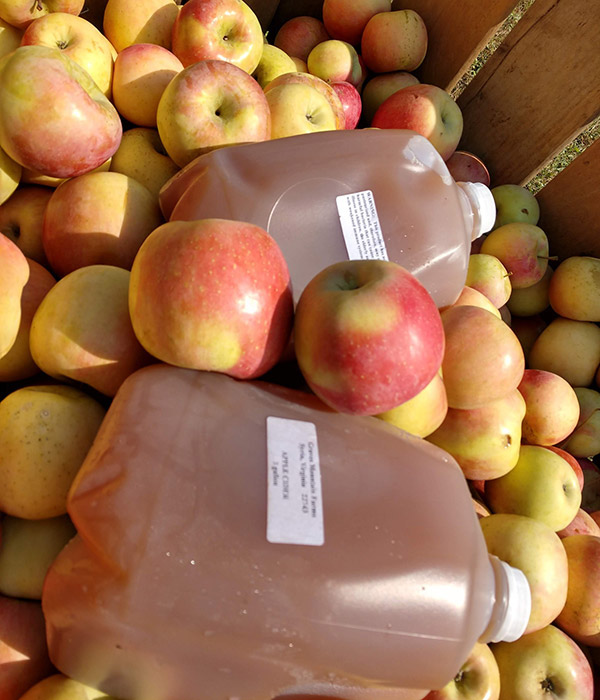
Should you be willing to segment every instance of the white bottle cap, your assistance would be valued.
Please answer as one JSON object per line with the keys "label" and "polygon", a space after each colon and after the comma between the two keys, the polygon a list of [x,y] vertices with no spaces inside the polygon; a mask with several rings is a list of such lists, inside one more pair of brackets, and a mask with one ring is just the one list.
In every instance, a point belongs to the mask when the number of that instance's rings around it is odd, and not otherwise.
{"label": "white bottle cap", "polygon": [[492,192],[485,184],[476,182],[459,182],[458,184],[467,196],[474,210],[477,214],[478,221],[472,235],[472,241],[493,229],[496,217],[496,204]]}
{"label": "white bottle cap", "polygon": [[496,558],[496,564],[500,564],[499,571],[503,579],[502,584],[502,595],[504,599],[503,614],[499,616],[489,633],[487,642],[511,642],[520,638],[525,631],[531,614],[531,592],[527,578],[522,571]]}

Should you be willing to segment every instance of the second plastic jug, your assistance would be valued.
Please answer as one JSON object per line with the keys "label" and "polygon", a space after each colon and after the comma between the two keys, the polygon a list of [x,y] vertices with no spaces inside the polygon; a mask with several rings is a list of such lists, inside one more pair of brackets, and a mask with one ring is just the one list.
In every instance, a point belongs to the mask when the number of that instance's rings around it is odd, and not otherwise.
{"label": "second plastic jug", "polygon": [[238,381],[222,375],[156,365],[131,374],[117,393],[71,492],[68,509],[80,533],[55,560],[46,579],[43,596],[51,659],[63,673],[125,700],[264,700],[286,694],[312,694],[354,700],[416,700],[451,680],[477,640],[515,639],[528,623],[528,585],[522,573],[489,556],[464,477],[455,461],[440,449],[372,417],[351,416],[333,412],[312,395],[263,382]]}
{"label": "second plastic jug", "polygon": [[439,308],[453,303],[464,286],[472,240],[493,227],[496,209],[491,191],[481,183],[455,183],[442,158],[427,139],[409,130],[362,129],[358,130],[321,132],[217,149],[195,159],[164,186],[159,199],[166,218],[184,220],[216,217],[248,221],[266,229],[279,244],[289,265],[295,299],[314,275],[329,264],[346,259],[376,258],[393,260],[411,271],[429,291]]}

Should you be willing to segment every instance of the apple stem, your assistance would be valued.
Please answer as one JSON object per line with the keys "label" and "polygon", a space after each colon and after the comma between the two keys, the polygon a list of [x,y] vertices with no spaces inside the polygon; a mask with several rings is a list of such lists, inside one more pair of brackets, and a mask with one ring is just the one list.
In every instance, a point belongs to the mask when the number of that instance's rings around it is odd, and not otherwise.
{"label": "apple stem", "polygon": [[34,0],[34,2],[31,9],[31,13],[35,12],[37,9],[37,11],[41,11],[43,10],[43,6],[41,2],[41,0]]}

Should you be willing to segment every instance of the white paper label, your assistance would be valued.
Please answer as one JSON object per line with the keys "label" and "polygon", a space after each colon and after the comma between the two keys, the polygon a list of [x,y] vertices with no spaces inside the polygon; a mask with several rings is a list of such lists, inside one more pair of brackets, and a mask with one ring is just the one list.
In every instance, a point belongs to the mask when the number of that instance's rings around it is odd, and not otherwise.
{"label": "white paper label", "polygon": [[371,189],[346,195],[336,196],[336,203],[343,235],[349,259],[353,260],[368,259],[389,260],[372,192]]}
{"label": "white paper label", "polygon": [[267,420],[268,495],[267,506],[267,541],[274,543],[307,545],[322,545],[324,541],[324,530],[320,466],[315,424],[308,422],[269,416]]}

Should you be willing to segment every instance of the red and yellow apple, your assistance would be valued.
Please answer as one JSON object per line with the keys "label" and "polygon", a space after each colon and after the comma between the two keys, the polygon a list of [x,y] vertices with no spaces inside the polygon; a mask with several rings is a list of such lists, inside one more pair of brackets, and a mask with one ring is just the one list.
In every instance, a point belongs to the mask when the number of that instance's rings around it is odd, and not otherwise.
{"label": "red and yellow apple", "polygon": [[279,84],[267,90],[265,94],[270,112],[271,126],[271,138],[274,139],[308,133],[312,133],[337,129],[337,120],[330,101],[326,95],[316,87],[310,84],[290,81]]}
{"label": "red and yellow apple", "polygon": [[467,409],[477,408],[491,401],[505,397],[517,388],[522,378],[524,369],[524,355],[518,339],[510,328],[504,321],[485,309],[474,306],[451,306],[441,312],[446,342],[446,346],[442,368],[449,406],[454,408]]}
{"label": "red and yellow apple", "polygon": [[563,317],[579,321],[600,322],[600,258],[589,256],[570,256],[562,261],[556,269],[549,284],[548,295],[553,311]]}
{"label": "red and yellow apple", "polygon": [[104,34],[119,53],[128,46],[137,43],[153,43],[171,50],[172,32],[173,26],[181,8],[176,0],[107,0],[103,15],[103,30]]}
{"label": "red and yellow apple", "polygon": [[113,102],[120,115],[135,125],[147,127],[156,127],[156,115],[159,102],[166,87],[175,75],[183,70],[183,66],[177,57],[169,50],[159,45],[146,43],[137,43],[124,48],[117,56],[114,63],[113,88]]}
{"label": "red and yellow apple", "polygon": [[318,44],[311,50],[306,61],[309,73],[318,77],[327,82],[346,81],[357,87],[362,79],[362,70],[356,49],[349,43],[335,39],[329,39]]}
{"label": "red and yellow apple", "polygon": [[61,380],[86,385],[107,396],[113,396],[127,376],[152,360],[140,345],[133,331],[128,309],[128,297],[130,273],[123,268],[107,265],[87,265],[68,274],[57,282],[43,299],[34,316],[30,331],[30,347],[32,358],[44,373]]}
{"label": "red and yellow apple", "polygon": [[526,412],[523,421],[523,438],[527,443],[535,445],[555,445],[566,439],[573,431],[578,424],[580,410],[577,394],[568,382],[557,374],[543,370],[525,369],[523,376],[518,388],[525,400]]}
{"label": "red and yellow apple", "polygon": [[365,126],[370,126],[374,115],[378,108],[386,99],[399,90],[409,86],[419,84],[420,82],[418,77],[406,71],[393,71],[388,73],[376,74],[367,79],[361,91],[361,95],[363,106],[363,122]]}
{"label": "red and yellow apple", "polygon": [[434,85],[421,83],[416,85],[408,86],[395,92],[382,102],[375,113],[371,122],[371,127],[382,128],[410,129],[429,139],[444,160],[449,159],[456,149],[462,135],[463,127],[463,119],[461,110],[449,93]]}
{"label": "red and yellow apple", "polygon": [[222,60],[203,60],[189,66],[175,76],[164,91],[157,108],[157,127],[162,142],[168,154],[175,163],[182,167],[201,154],[213,148],[235,143],[265,141],[271,137],[271,115],[268,102],[258,82],[244,70],[229,62]]}
{"label": "red and yellow apple", "polygon": [[354,129],[358,124],[360,119],[362,108],[362,102],[360,93],[354,85],[346,81],[333,81],[331,85],[339,97],[342,104],[345,116],[345,129]]}
{"label": "red and yellow apple", "polygon": [[3,272],[0,276],[0,359],[8,353],[17,337],[21,319],[21,299],[24,288],[29,278],[30,270],[26,257],[18,247],[5,235],[0,234],[0,268]]}
{"label": "red and yellow apple", "polygon": [[277,32],[273,41],[273,45],[284,51],[288,56],[300,59],[306,63],[310,51],[318,44],[331,38],[326,29],[322,20],[312,16],[304,15],[293,17],[283,23]]}
{"label": "red and yellow apple", "polygon": [[423,61],[427,52],[428,44],[428,32],[424,21],[420,14],[411,9],[398,10],[375,13],[367,22],[362,33],[360,45],[361,49],[361,55],[368,69],[375,73],[384,73],[394,71],[413,71],[419,67]]}
{"label": "red and yellow apple", "polygon": [[199,61],[212,60],[227,61],[251,75],[258,66],[264,46],[263,32],[259,21],[253,10],[242,0],[189,0],[182,7],[174,23],[172,33],[172,51],[186,68]]}
{"label": "red and yellow apple", "polygon": [[0,147],[0,204],[5,203],[14,193],[17,189],[22,178],[22,166],[14,160]]}
{"label": "red and yellow apple", "polygon": [[325,403],[341,412],[365,415],[381,414],[394,408],[414,397],[430,383],[440,368],[444,350],[444,333],[439,313],[432,298],[416,277],[396,263],[382,260],[351,260],[332,264],[317,274],[302,291],[296,309],[294,340],[298,364],[309,386]]}
{"label": "red and yellow apple", "polygon": [[477,253],[469,255],[469,260],[465,284],[483,293],[494,305],[498,309],[508,302],[511,294],[511,284],[509,274],[500,260],[495,256],[483,253]]}
{"label": "red and yellow apple", "polygon": [[164,222],[156,196],[135,179],[117,172],[90,173],[68,180],[56,188],[47,205],[44,218],[42,239],[45,252],[51,269],[60,277],[86,265],[111,265],[129,269],[141,244],[151,231]]}
{"label": "red and yellow apple", "polygon": [[259,377],[277,363],[288,343],[292,324],[293,306],[289,272],[283,254],[274,240],[265,230],[252,224],[225,219],[205,219],[186,222],[172,221],[156,229],[142,245],[133,264],[129,292],[129,307],[134,330],[142,346],[158,360],[182,367],[223,372],[237,378]]}
{"label": "red and yellow apple", "polygon": [[33,21],[27,28],[22,37],[21,45],[36,45],[57,48],[87,71],[101,91],[110,99],[112,94],[113,63],[116,56],[116,51],[105,36],[92,24],[83,17],[63,12],[52,12]]}
{"label": "red and yellow apple", "polygon": [[438,690],[433,690],[425,696],[424,700],[499,700],[500,694],[500,674],[495,658],[489,646],[481,642],[477,642],[453,679],[445,686]]}
{"label": "red and yellow apple", "polygon": [[519,391],[515,389],[506,396],[473,409],[464,409],[448,408],[445,419],[438,428],[427,437],[428,441],[439,446],[453,456],[458,463],[467,479],[473,480],[484,479],[495,479],[506,474],[516,465],[519,458],[522,419],[525,414],[525,403]]}
{"label": "red and yellow apple", "polygon": [[497,228],[506,224],[519,222],[528,224],[537,225],[540,215],[540,210],[538,201],[532,191],[520,185],[512,184],[507,184],[499,185],[492,188],[492,193],[496,206],[496,218],[494,228]]}
{"label": "red and yellow apple", "polygon": [[56,48],[41,46],[22,46],[4,59],[0,69],[0,145],[11,158],[27,168],[55,177],[71,177],[88,172],[105,162],[117,150],[122,134],[122,125],[117,111],[86,71]]}
{"label": "red and yellow apple", "polygon": [[391,8],[390,0],[324,0],[322,4],[322,17],[325,28],[331,38],[342,40],[356,46],[360,46],[361,38],[367,22],[377,13],[389,12]]}
{"label": "red and yellow apple", "polygon": [[84,0],[46,0],[43,2],[37,1],[32,3],[31,0],[0,0],[0,18],[9,24],[19,29],[25,29],[32,21],[49,13],[60,12],[69,13],[73,15],[79,15],[84,7]]}

